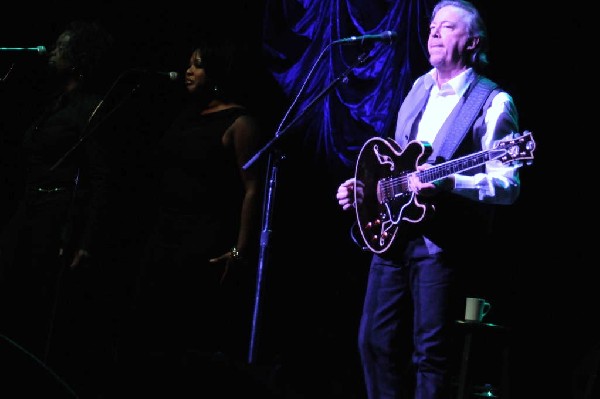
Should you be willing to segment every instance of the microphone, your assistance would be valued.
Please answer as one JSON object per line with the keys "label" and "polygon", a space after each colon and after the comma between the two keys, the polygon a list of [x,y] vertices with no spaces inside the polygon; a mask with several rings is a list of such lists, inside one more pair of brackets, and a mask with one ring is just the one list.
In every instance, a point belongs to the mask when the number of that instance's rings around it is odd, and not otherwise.
{"label": "microphone", "polygon": [[31,47],[27,48],[23,47],[0,47],[0,52],[6,51],[13,52],[36,52],[40,55],[44,54],[47,52],[45,46],[38,46],[36,47]]}
{"label": "microphone", "polygon": [[381,41],[388,42],[389,45],[397,38],[397,32],[387,30],[379,34],[374,34],[358,36],[352,36],[347,38],[335,40],[332,44],[338,44],[347,45],[359,43],[361,45],[367,42],[376,42]]}
{"label": "microphone", "polygon": [[158,71],[135,68],[130,71],[134,72],[149,75],[155,75],[167,77],[169,80],[174,81],[178,79],[178,73],[173,71],[169,72]]}

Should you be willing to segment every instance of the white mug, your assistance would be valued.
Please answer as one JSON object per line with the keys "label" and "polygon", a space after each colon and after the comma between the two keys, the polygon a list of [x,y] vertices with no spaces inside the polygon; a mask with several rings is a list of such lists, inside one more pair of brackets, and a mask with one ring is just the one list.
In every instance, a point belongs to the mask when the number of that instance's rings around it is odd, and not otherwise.
{"label": "white mug", "polygon": [[480,298],[466,297],[465,316],[465,321],[474,321],[481,322],[486,314],[488,313],[491,308],[491,304],[484,299]]}

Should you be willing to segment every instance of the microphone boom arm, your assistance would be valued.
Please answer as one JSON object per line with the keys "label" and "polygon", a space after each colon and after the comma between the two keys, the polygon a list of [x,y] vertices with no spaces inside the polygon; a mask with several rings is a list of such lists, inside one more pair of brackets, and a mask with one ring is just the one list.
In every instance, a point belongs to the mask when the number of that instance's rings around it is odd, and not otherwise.
{"label": "microphone boom arm", "polygon": [[351,70],[365,62],[367,58],[367,53],[361,53],[356,62],[349,66],[344,72],[331,82],[320,92],[309,103],[293,120],[266,144],[251,157],[242,168],[246,170],[264,154],[268,150],[275,145],[288,130],[298,121],[322,98],[337,84],[344,79],[345,79]]}
{"label": "microphone boom arm", "polygon": [[77,142],[54,163],[47,172],[52,172],[72,153],[84,143],[112,114],[129,100],[136,93],[139,88],[140,84],[138,84],[133,88],[129,92],[119,103],[108,112],[104,116],[101,120],[92,127],[91,123],[97,112],[103,105],[105,101],[113,91],[117,85],[128,71],[120,74],[105,94],[93,111],[88,120],[83,132]]}

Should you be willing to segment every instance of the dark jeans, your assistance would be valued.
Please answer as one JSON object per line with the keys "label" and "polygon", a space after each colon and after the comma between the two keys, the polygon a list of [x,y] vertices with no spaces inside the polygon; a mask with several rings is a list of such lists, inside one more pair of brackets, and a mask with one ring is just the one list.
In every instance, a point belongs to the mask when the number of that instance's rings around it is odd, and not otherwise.
{"label": "dark jeans", "polygon": [[442,253],[429,255],[422,240],[418,240],[417,244],[411,246],[394,260],[385,259],[375,254],[371,263],[359,333],[359,349],[362,361],[366,389],[369,399],[393,399],[413,397],[417,399],[446,399],[450,397],[449,384],[449,374],[451,330],[454,317],[451,309],[455,271],[446,261]]}

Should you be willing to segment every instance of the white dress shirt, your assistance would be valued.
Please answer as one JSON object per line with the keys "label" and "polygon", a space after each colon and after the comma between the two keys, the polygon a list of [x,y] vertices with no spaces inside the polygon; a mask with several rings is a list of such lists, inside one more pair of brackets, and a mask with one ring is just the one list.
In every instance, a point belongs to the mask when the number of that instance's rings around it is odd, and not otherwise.
{"label": "white dress shirt", "polygon": [[[485,163],[486,173],[479,173],[473,176],[461,174],[454,174],[455,182],[454,193],[478,201],[500,204],[510,204],[515,201],[519,193],[519,178],[517,170],[520,165],[507,165],[498,160],[493,160]],[[428,101],[418,125],[416,140],[433,143],[438,132],[475,77],[473,69],[468,69],[439,87],[435,83],[431,89]],[[484,119],[487,129],[481,143],[483,150],[493,149],[494,141],[518,137],[519,132],[506,132],[505,137],[495,137],[496,122],[502,113],[507,113],[515,122],[515,126],[518,126],[518,115],[512,98],[507,92],[498,92],[492,100],[491,106],[486,113]],[[436,70],[432,69],[429,74],[435,80]]]}

